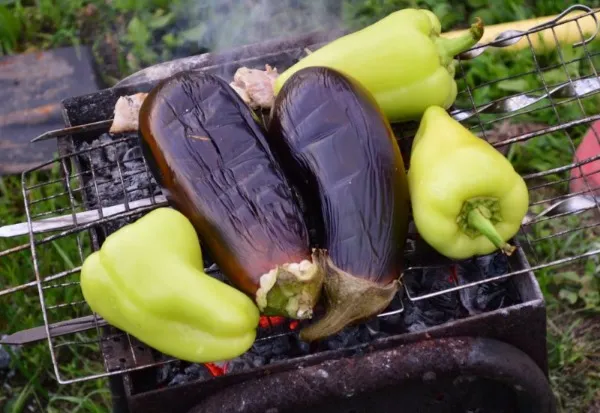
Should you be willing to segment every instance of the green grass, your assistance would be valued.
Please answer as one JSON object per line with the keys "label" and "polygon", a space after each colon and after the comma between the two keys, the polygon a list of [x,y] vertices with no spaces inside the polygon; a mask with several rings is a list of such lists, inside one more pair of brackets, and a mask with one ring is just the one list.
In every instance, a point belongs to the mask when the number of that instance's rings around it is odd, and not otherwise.
{"label": "green grass", "polygon": [[[420,6],[429,7],[440,17],[444,30],[463,27],[475,16],[480,16],[489,24],[558,13],[575,2],[507,0],[487,8],[481,0],[456,1],[364,0],[324,1],[312,6],[298,6],[295,13],[286,13],[292,1],[282,1],[277,8],[269,11],[272,24],[267,34],[252,25],[259,17],[240,18],[244,2],[222,1],[197,2],[189,0],[164,1],[120,0],[54,0],[20,1],[0,0],[0,55],[81,43],[91,44],[108,84],[142,67],[181,55],[227,47],[240,41],[242,32],[246,41],[329,23],[361,27],[398,8]],[[600,334],[597,328],[600,317],[600,264],[596,258],[576,262],[560,268],[543,269],[536,274],[548,304],[548,345],[552,384],[563,412],[591,412],[600,407]],[[473,61],[464,63],[458,70],[460,88],[467,84],[474,89],[474,102],[482,103],[514,93],[537,93],[569,79],[592,74],[600,67],[600,39],[585,48],[565,47],[549,54],[536,56],[544,74],[525,74],[535,69],[531,52],[487,52]],[[31,403],[43,412],[108,411],[109,401],[106,379],[62,386],[56,384],[47,344],[43,343],[22,349],[13,359],[18,375],[10,380],[11,391],[0,394],[0,406],[7,412],[20,412]],[[511,146],[507,156],[523,176],[571,163],[573,150],[586,130],[586,125],[546,135]],[[600,248],[600,232],[595,229],[576,231],[533,243],[531,264],[541,264]],[[36,288],[0,298],[0,331],[14,331],[43,324]],[[543,101],[510,120],[520,124],[553,125],[597,113],[600,103],[596,95],[589,98],[562,104],[555,109]],[[62,239],[39,248],[40,271],[43,276],[82,264],[76,238]],[[0,259],[0,289],[35,280],[30,253],[26,250]],[[0,225],[24,220],[23,201],[18,177],[0,178]],[[62,376],[76,378],[102,369],[93,348],[79,347],[77,352],[61,351]],[[585,214],[547,221],[533,226],[527,236],[531,240],[560,233],[570,228],[600,222],[600,216],[593,211]],[[547,184],[532,192],[532,202],[542,201],[566,193],[566,175],[562,173],[528,181],[530,187]],[[81,300],[81,294],[76,287],[45,290],[47,305]],[[492,134],[501,122],[498,115],[484,115],[469,122],[474,131]],[[224,32],[213,31],[225,21],[223,10],[238,19],[243,30]],[[83,314],[86,308],[53,309],[51,316],[54,321]],[[31,175],[29,184],[58,178],[58,171]],[[68,203],[65,195],[52,200],[53,205],[38,205],[40,209],[65,207]],[[27,236],[17,240],[0,240],[0,250],[28,242]],[[315,23],[302,14],[319,9],[324,17]],[[57,186],[33,196],[37,198],[65,191]],[[470,98],[462,94],[457,100],[457,106],[470,107]],[[586,6],[599,7],[600,1],[587,1]],[[82,236],[84,252],[90,248]],[[567,66],[555,66],[563,58]]]}
{"label": "green grass", "polygon": [[[36,411],[61,412],[101,412],[108,411],[110,396],[105,380],[88,381],[80,384],[60,386],[56,381],[47,344],[45,340],[39,344],[24,347],[12,358],[17,376],[9,381],[12,390],[2,392],[0,399],[0,407],[4,407],[3,412],[22,412],[29,404],[35,407]],[[14,332],[23,329],[44,325],[36,287],[0,298],[0,332]],[[80,264],[77,244],[74,239],[61,239],[45,247],[38,248],[41,276],[49,275]],[[26,250],[0,259],[0,290],[25,283],[35,279],[30,251]],[[16,177],[0,178],[0,225],[25,221],[20,179]],[[81,358],[87,354],[81,350],[76,354],[60,353],[61,360],[66,360],[62,367],[61,375],[76,377],[82,374],[91,374],[100,372],[102,367],[96,353],[89,352],[92,362]],[[46,293],[46,301],[47,305],[71,302],[81,300],[81,295],[72,288],[53,288]],[[49,173],[33,174],[27,185],[59,179],[58,171],[54,170]],[[50,316],[56,321],[79,315],[79,311],[68,308],[50,312]],[[0,239],[0,251],[29,242],[26,236],[15,239]],[[66,197],[60,196],[47,203],[44,208],[59,209],[67,206]],[[37,198],[61,193],[65,191],[51,185],[49,193],[36,193],[31,196]],[[89,245],[83,245],[84,252],[89,254]]]}

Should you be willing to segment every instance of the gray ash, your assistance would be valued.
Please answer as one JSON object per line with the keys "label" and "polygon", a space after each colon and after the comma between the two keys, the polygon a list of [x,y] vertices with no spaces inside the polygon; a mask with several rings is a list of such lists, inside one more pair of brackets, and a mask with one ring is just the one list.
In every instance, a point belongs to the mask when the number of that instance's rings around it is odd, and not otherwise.
{"label": "gray ash", "polygon": [[[76,142],[76,151],[87,151],[78,155],[78,159],[81,166],[82,179],[84,183],[84,191],[88,208],[106,207],[160,195],[161,191],[154,178],[145,165],[137,133],[114,134],[105,133],[91,143],[82,140]],[[118,221],[114,221],[105,225],[105,230],[110,233],[133,221],[137,217],[130,217]]]}
{"label": "gray ash", "polygon": [[[260,331],[259,336],[266,336],[256,340],[248,351],[239,357],[228,361],[203,365],[177,361],[161,366],[157,372],[157,383],[159,387],[168,386],[174,386],[198,380],[206,380],[218,375],[239,373],[258,368],[274,363],[303,356],[329,350],[337,350],[354,348],[357,353],[361,353],[361,345],[368,344],[377,338],[387,336],[384,332],[378,329],[377,319],[357,325],[348,327],[339,333],[320,342],[311,344],[301,341],[298,333],[303,323],[286,320],[279,326]],[[267,336],[274,333],[274,337]]]}
{"label": "gray ash", "polygon": [[[404,324],[408,332],[420,331],[430,327],[438,325],[455,320],[461,316],[462,309],[459,294],[454,292],[439,295],[431,298],[413,302],[406,300],[404,315]],[[457,286],[456,272],[454,266],[437,267],[427,268],[417,273],[411,273],[412,277],[406,277],[406,286],[412,297],[433,293],[455,287]]]}
{"label": "gray ash", "polygon": [[201,364],[192,364],[180,361],[175,361],[175,362],[158,367],[157,372],[156,380],[158,388],[179,385],[192,381],[209,379],[213,376],[209,368]]}
{"label": "gray ash", "polygon": [[[460,295],[461,303],[471,315],[479,314],[485,312],[492,311],[515,304],[519,300],[518,293],[509,277],[498,280],[489,282],[461,290]],[[503,253],[497,253],[489,255],[474,258],[463,263],[458,267],[457,276],[460,284],[465,284],[506,274],[510,272],[510,268],[508,259]]]}
{"label": "gray ash", "polygon": [[[520,298],[511,278],[507,277],[503,279],[489,282],[413,302],[405,298],[405,308],[403,321],[407,332],[419,331],[448,322],[480,313],[492,311],[518,303]],[[417,297],[507,274],[511,271],[507,257],[500,252],[457,262],[443,266],[428,268],[412,273],[406,277],[405,281],[411,297]]]}

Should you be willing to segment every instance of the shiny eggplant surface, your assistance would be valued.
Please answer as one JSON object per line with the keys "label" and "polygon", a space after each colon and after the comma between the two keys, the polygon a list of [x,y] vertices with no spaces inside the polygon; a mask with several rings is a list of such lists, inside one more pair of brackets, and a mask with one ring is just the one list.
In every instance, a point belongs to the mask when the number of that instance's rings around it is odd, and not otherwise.
{"label": "shiny eggplant surface", "polygon": [[185,215],[195,227],[203,246],[226,276],[240,289],[253,297],[263,314],[287,316],[293,318],[308,318],[312,316],[312,308],[319,298],[323,277],[320,264],[320,252],[311,251],[308,232],[301,209],[288,181],[270,150],[263,130],[252,112],[232,88],[222,78],[200,72],[182,72],[158,84],[147,97],[140,111],[140,132],[143,152],[154,175],[171,205]]}
{"label": "shiny eggplant surface", "polygon": [[402,268],[403,251],[408,229],[409,209],[409,196],[405,169],[400,150],[389,123],[371,95],[359,83],[332,69],[320,67],[311,67],[298,72],[285,83],[274,104],[269,125],[269,143],[280,159],[286,173],[299,188],[309,204],[319,211],[321,220],[320,237],[329,257],[325,288],[329,303],[327,313],[323,319],[303,331],[303,338],[311,340],[335,333],[349,323],[366,318],[385,309],[397,291]]}

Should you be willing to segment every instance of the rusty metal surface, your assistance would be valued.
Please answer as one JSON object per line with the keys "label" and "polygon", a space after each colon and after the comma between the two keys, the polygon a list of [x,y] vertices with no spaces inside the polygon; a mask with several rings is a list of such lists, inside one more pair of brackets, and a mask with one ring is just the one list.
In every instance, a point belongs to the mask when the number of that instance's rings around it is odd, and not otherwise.
{"label": "rusty metal surface", "polygon": [[66,97],[80,95],[97,91],[99,87],[93,70],[91,53],[87,47],[70,47],[41,52],[36,52],[0,58],[0,175],[19,173],[51,159],[56,155],[56,141],[52,140],[35,145],[29,142],[34,137],[49,130],[63,128],[64,124],[61,114],[61,101]]}
{"label": "rusty metal surface", "polygon": [[283,373],[270,375],[228,388],[209,397],[192,409],[188,413],[262,413],[266,412],[297,413],[308,411],[315,413],[338,413],[397,412],[402,405],[402,411],[435,413],[440,412],[486,411],[492,413],[551,413],[555,411],[554,399],[546,377],[527,355],[512,346],[495,340],[467,337],[421,341],[371,353],[365,356],[326,361],[317,365]]}

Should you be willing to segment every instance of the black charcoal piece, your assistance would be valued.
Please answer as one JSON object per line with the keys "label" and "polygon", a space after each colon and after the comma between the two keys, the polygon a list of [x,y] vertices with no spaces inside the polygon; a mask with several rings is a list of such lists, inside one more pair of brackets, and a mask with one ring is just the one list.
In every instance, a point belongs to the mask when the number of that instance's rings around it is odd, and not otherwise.
{"label": "black charcoal piece", "polygon": [[[387,315],[383,315],[374,319],[373,321],[378,323],[378,329],[382,335],[383,332],[394,333],[398,332],[402,325],[402,321],[404,317],[403,311],[393,314]],[[392,313],[401,310],[403,307],[402,299],[399,293],[395,296],[386,310],[381,313]]]}
{"label": "black charcoal piece", "polygon": [[320,346],[322,349],[335,350],[348,348],[363,344],[370,342],[372,338],[368,328],[367,328],[365,324],[360,324],[347,327],[339,333],[333,336],[326,338]]}
{"label": "black charcoal piece", "polygon": [[181,374],[177,374],[169,383],[168,386],[174,386],[184,384],[190,381],[190,377],[184,374],[180,373]]}
{"label": "black charcoal piece", "polygon": [[184,374],[188,376],[191,380],[206,379],[213,377],[207,367],[201,364],[191,364],[184,369]]}
{"label": "black charcoal piece", "polygon": [[[454,320],[461,317],[463,312],[458,293],[454,292],[448,292],[430,298],[412,302],[407,299],[405,300],[404,321],[405,328],[410,332],[418,331]],[[405,277],[405,281],[412,297],[419,297],[428,294],[443,291],[457,286],[456,277],[452,267],[444,266],[428,268],[418,272],[412,272],[409,277]]]}
{"label": "black charcoal piece", "polygon": [[210,379],[212,375],[207,367],[202,364],[192,364],[179,361],[175,361],[175,362],[163,365],[157,370],[157,384],[159,387],[168,386],[175,386],[198,380],[205,380]]}
{"label": "black charcoal piece", "polygon": [[[510,278],[506,278],[489,282],[471,287],[465,288],[460,291],[460,298],[462,304],[469,314],[474,315],[499,309],[514,304],[517,300],[517,295]],[[457,265],[457,277],[460,284],[462,285],[503,275],[509,273],[510,269],[507,257],[501,253],[496,253],[488,255],[474,258]]]}
{"label": "black charcoal piece", "polygon": [[[161,191],[154,178],[146,168],[139,147],[139,141],[137,133],[111,134],[105,133],[91,143],[81,140],[75,140],[76,151],[87,151],[78,155],[83,180],[85,184],[85,193],[89,208],[106,207],[125,203],[160,195]],[[107,235],[134,221],[138,216],[112,221],[102,226]]]}
{"label": "black charcoal piece", "polygon": [[172,375],[175,367],[176,362],[169,364],[165,364],[158,366],[156,374],[156,382],[159,387],[164,385],[172,379]]}

